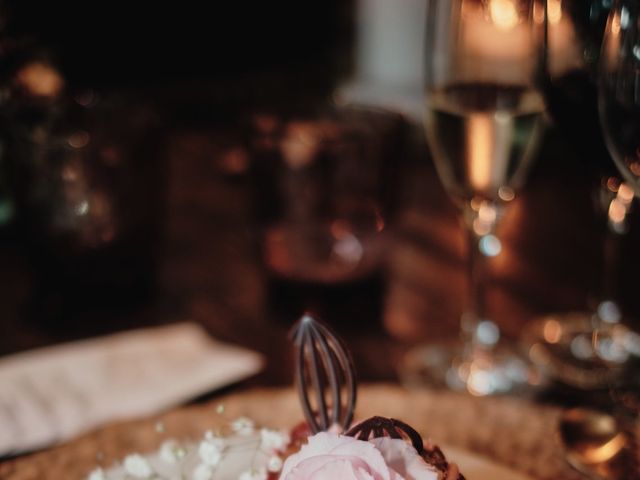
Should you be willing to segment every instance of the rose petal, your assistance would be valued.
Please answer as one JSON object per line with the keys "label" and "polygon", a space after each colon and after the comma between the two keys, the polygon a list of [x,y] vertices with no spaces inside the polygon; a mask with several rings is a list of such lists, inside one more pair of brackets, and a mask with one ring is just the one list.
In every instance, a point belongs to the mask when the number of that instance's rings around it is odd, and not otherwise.
{"label": "rose petal", "polygon": [[304,461],[292,470],[286,480],[378,480],[368,470],[366,462],[360,459],[352,457],[338,457],[331,455],[312,457]]}
{"label": "rose petal", "polygon": [[334,448],[345,443],[349,443],[356,440],[351,437],[341,436],[326,432],[321,432],[308,438],[308,443],[302,446],[301,450],[297,453],[287,458],[284,464],[280,478],[284,479],[293,468],[305,459],[320,455],[325,455]]}
{"label": "rose petal", "polygon": [[363,459],[368,466],[370,471],[382,480],[390,480],[390,475],[389,468],[383,456],[376,446],[370,442],[357,440],[352,438],[353,441],[341,443],[330,450],[330,455],[351,456]]}
{"label": "rose petal", "polygon": [[380,437],[369,440],[376,447],[383,457],[386,464],[394,473],[396,472],[407,480],[438,480],[438,471],[432,466],[426,463],[412,446],[408,444],[403,440],[386,437]]}
{"label": "rose petal", "polygon": [[353,438],[326,432],[322,432],[308,439],[308,443],[296,454],[289,457],[284,464],[280,478],[282,480],[438,480],[438,470],[427,464],[418,454],[414,448],[402,440],[385,437],[366,441],[357,440]]}

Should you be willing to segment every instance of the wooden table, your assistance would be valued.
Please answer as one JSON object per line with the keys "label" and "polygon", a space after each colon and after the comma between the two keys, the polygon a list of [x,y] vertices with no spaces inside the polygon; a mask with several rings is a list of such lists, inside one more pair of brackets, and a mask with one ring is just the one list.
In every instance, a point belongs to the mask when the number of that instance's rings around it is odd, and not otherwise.
{"label": "wooden table", "polygon": [[[402,419],[409,423],[423,435],[437,443],[458,447],[494,460],[539,480],[581,480],[581,476],[572,470],[564,460],[560,446],[555,441],[555,427],[561,410],[556,407],[537,406],[523,399],[505,398],[481,399],[450,392],[436,392],[427,390],[407,391],[388,384],[372,384],[361,387],[356,414],[357,418],[366,418],[375,414]],[[132,452],[153,452],[166,438],[197,439],[207,430],[240,416],[248,416],[260,425],[285,428],[295,426],[303,417],[292,388],[249,390],[225,396],[194,406],[175,409],[164,414],[145,419],[109,425],[69,443],[35,455],[0,464],[0,478],[11,480],[81,479],[98,466],[108,467]],[[216,412],[217,405],[225,405],[224,417]],[[160,421],[164,430],[159,434],[157,426]]]}

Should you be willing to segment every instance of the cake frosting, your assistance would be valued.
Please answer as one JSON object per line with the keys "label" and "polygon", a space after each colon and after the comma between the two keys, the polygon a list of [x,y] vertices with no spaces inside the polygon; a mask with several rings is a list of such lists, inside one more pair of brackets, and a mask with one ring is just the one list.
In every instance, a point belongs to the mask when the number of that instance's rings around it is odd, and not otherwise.
{"label": "cake frosting", "polygon": [[388,480],[439,480],[439,472],[435,467],[425,462],[415,449],[403,440],[386,437],[380,437],[365,441],[348,436],[329,432],[321,432],[309,438],[308,442],[299,451],[286,459],[279,480],[310,480],[351,478],[361,480],[375,479]]}

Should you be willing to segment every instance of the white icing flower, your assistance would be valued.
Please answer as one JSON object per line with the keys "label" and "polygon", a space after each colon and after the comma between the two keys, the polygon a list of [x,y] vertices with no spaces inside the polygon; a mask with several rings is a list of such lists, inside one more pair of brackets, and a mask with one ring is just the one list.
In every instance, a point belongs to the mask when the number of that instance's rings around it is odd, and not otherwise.
{"label": "white icing flower", "polygon": [[213,468],[205,463],[201,463],[193,470],[192,480],[211,480],[213,473]]}
{"label": "white icing flower", "polygon": [[254,422],[250,419],[246,417],[240,417],[232,422],[231,426],[232,430],[240,435],[244,436],[248,436],[252,434],[254,430]]}
{"label": "white icing flower", "polygon": [[290,439],[289,435],[287,433],[268,429],[264,428],[260,430],[261,438],[261,448],[270,451],[276,450],[277,451],[281,451],[285,449],[289,443]]}
{"label": "white icing flower", "polygon": [[253,469],[245,471],[238,476],[238,480],[267,480],[267,473],[265,468],[261,468],[257,469]]}
{"label": "white icing flower", "polygon": [[214,467],[220,463],[225,446],[224,439],[215,436],[210,432],[205,433],[205,439],[199,444],[198,451],[199,455],[202,462],[210,467]]}
{"label": "white icing flower", "polygon": [[267,468],[268,471],[273,473],[278,472],[282,469],[283,463],[283,461],[281,457],[277,456],[273,456],[269,458]]}
{"label": "white icing flower", "polygon": [[97,468],[91,472],[87,478],[87,480],[106,480],[106,477],[102,468]]}
{"label": "white icing flower", "polygon": [[126,457],[124,461],[124,468],[126,473],[136,478],[141,478],[145,479],[150,477],[153,473],[151,466],[147,460],[142,456],[138,454],[133,454]]}

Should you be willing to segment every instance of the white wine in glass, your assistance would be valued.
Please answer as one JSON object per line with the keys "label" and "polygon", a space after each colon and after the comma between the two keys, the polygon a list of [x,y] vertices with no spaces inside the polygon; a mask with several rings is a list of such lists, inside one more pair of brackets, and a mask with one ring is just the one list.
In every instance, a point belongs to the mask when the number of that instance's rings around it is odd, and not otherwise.
{"label": "white wine in glass", "polygon": [[490,201],[499,200],[500,187],[516,186],[535,144],[540,116],[544,109],[542,98],[537,91],[524,85],[507,85],[484,83],[462,83],[450,85],[428,92],[426,127],[428,140],[434,155],[439,173],[447,190],[457,201],[462,203],[479,197]]}
{"label": "white wine in glass", "polygon": [[537,87],[542,59],[544,12],[542,4],[535,0],[431,0],[427,8],[425,97],[426,107],[425,123],[427,139],[439,175],[446,190],[460,209],[469,240],[469,286],[468,302],[462,317],[460,342],[452,345],[428,345],[410,352],[404,365],[407,382],[416,381],[416,372],[427,382],[444,384],[455,389],[465,389],[476,396],[509,392],[528,385],[530,378],[529,368],[523,357],[500,340],[500,331],[485,307],[483,287],[487,258],[499,254],[501,247],[495,231],[505,205],[523,181],[541,130],[544,103]]}

